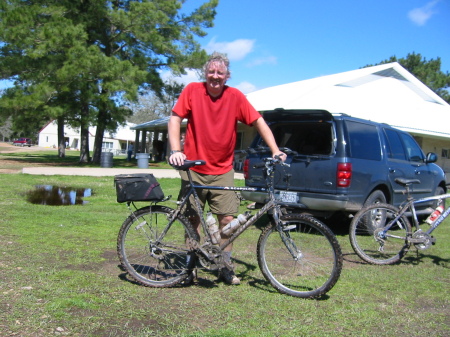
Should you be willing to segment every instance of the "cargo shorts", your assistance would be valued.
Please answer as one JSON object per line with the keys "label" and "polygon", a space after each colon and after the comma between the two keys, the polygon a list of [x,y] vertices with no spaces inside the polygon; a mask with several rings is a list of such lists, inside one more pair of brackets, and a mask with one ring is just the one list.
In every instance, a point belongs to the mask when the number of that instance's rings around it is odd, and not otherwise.
{"label": "cargo shorts", "polygon": [[[214,215],[233,215],[237,214],[240,202],[240,199],[236,191],[224,190],[196,189],[196,191],[199,197],[202,209],[203,211],[207,202],[211,211]],[[191,170],[193,180],[196,185],[225,186],[234,186],[234,169],[224,174],[218,175],[210,175],[198,173]],[[191,195],[183,211],[186,217],[190,217],[198,215],[195,207],[194,196]],[[178,200],[184,195],[184,191],[188,188],[189,182],[186,172],[180,170],[181,180],[182,178],[181,188]]]}

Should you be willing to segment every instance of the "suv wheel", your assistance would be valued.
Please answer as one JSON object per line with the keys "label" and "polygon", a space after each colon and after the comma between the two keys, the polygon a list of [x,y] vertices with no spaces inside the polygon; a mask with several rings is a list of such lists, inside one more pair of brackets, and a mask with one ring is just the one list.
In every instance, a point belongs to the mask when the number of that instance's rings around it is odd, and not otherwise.
{"label": "suv wheel", "polygon": [[[443,188],[439,186],[436,189],[434,196],[435,194],[435,196],[443,194],[445,194],[445,192]],[[436,209],[438,205],[439,200],[436,200],[433,205],[433,209]],[[445,201],[444,204],[445,206]]]}
{"label": "suv wheel", "polygon": [[364,207],[376,203],[386,203],[386,198],[383,192],[379,190],[375,190],[368,196],[364,204]]}
{"label": "suv wheel", "polygon": [[[375,209],[370,213],[365,216],[365,218],[362,218],[363,223],[367,229],[367,232],[371,235],[372,235],[374,230],[379,226],[378,214],[378,210]],[[368,206],[372,204],[381,203],[386,203],[386,198],[383,192],[379,190],[375,190],[369,195],[364,204],[364,207]]]}

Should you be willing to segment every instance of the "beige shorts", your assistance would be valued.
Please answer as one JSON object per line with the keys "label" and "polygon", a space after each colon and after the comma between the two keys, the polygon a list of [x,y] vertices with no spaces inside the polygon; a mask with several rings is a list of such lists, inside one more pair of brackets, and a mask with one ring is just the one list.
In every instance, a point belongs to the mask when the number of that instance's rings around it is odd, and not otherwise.
{"label": "beige shorts", "polygon": [[[240,200],[236,191],[222,190],[196,189],[196,191],[199,197],[202,210],[204,210],[206,202],[207,202],[212,213],[218,215],[235,215],[238,211]],[[230,186],[234,186],[234,169],[222,175],[211,175],[201,174],[191,170],[192,177],[195,184],[199,185]],[[194,205],[194,198],[192,194],[186,205],[186,207],[183,211],[185,215],[190,217],[198,214]],[[182,182],[181,189],[179,197],[185,194],[183,192],[189,183],[186,172],[180,171]]]}

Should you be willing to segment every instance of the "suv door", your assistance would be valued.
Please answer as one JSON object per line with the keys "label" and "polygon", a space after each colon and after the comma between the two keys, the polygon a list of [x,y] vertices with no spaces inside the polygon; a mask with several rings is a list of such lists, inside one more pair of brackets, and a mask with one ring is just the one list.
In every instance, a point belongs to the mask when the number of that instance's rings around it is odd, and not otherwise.
{"label": "suv door", "polygon": [[411,190],[415,198],[425,197],[433,194],[435,186],[433,173],[425,162],[425,157],[420,147],[409,134],[392,129],[385,128],[384,133],[387,139],[387,149],[389,169],[389,179],[394,192],[393,199],[393,204],[398,204],[405,200],[404,192],[404,188],[395,182],[395,178],[400,177],[411,179],[419,179],[421,183],[412,185]]}
{"label": "suv door", "polygon": [[423,152],[412,136],[406,133],[401,132],[400,135],[406,150],[407,157],[414,171],[414,176],[422,182],[419,184],[415,184],[412,186],[413,192],[416,198],[428,197],[433,194],[436,187],[434,180],[435,175],[430,168],[430,165],[427,165],[425,161],[425,156]]}

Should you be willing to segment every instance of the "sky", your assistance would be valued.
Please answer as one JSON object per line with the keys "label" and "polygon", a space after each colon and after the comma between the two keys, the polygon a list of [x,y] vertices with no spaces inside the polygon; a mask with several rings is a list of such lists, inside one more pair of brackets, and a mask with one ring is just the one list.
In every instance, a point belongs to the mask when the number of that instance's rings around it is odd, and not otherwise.
{"label": "sky", "polygon": [[[404,58],[410,53],[420,54],[427,60],[441,58],[441,71],[450,72],[450,0],[278,0],[220,0],[213,28],[206,29],[207,36],[198,40],[209,53],[216,51],[227,53],[230,60],[231,78],[227,84],[238,88],[245,93],[269,87],[357,69],[370,64],[376,64],[393,56]],[[187,11],[200,6],[205,0],[187,0],[183,8]],[[181,79],[185,83],[197,80],[193,72]]]}
{"label": "sky", "polygon": [[[370,64],[375,64],[394,56],[401,59],[414,52],[420,54],[427,60],[441,58],[441,71],[450,72],[450,0],[254,0],[220,0],[213,28],[206,29],[207,36],[196,40],[210,53],[217,51],[226,53],[230,59],[231,77],[227,84],[238,88],[245,93],[269,87],[357,69]],[[182,10],[189,12],[203,4],[207,0],[186,0]],[[193,71],[177,81],[185,83],[199,80]],[[162,78],[167,78],[171,74],[164,72]]]}

